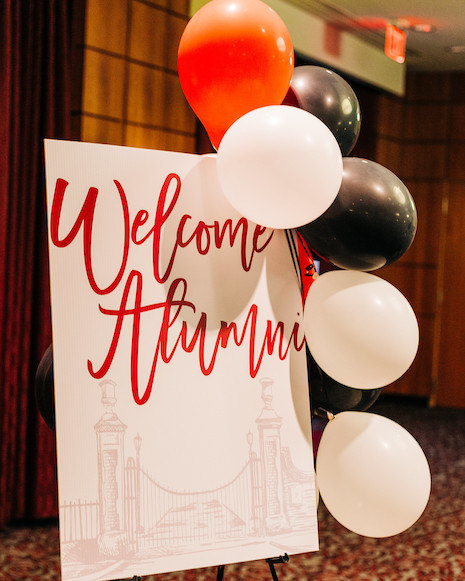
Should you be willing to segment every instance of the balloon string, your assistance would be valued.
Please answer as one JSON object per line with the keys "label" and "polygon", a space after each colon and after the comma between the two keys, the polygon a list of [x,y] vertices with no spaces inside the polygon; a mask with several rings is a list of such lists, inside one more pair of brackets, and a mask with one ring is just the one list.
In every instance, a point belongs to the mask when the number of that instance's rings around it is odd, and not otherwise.
{"label": "balloon string", "polygon": [[300,264],[299,264],[297,247],[295,241],[292,230],[286,229],[285,232],[290,252],[294,267],[299,283],[301,291],[302,297],[304,297],[304,287],[300,269]]}
{"label": "balloon string", "polygon": [[286,229],[285,232],[293,263],[297,275],[300,279],[299,273],[300,274],[298,266],[298,257],[297,250],[293,236],[293,234],[291,230]]}
{"label": "balloon string", "polygon": [[305,271],[305,276],[311,276],[315,280],[318,278],[319,274],[316,270],[313,257],[306,242],[300,232],[296,231],[297,236],[301,246],[306,256],[310,263],[309,265],[305,267],[306,273]]}
{"label": "balloon string", "polygon": [[[305,253],[307,257],[310,261],[311,262],[311,266],[306,268],[310,270],[308,270],[307,275],[311,275],[315,280],[319,275],[314,266],[313,257],[310,251],[306,242],[299,231],[296,231],[297,236]],[[311,273],[310,271],[311,268]]]}

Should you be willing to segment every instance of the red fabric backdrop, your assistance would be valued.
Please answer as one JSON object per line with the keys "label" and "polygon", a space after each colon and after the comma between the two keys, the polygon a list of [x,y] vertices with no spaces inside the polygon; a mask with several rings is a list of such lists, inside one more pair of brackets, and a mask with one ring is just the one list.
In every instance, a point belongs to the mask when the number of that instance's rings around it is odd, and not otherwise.
{"label": "red fabric backdrop", "polygon": [[57,505],[54,432],[47,427],[37,412],[34,390],[34,378],[38,363],[51,340],[49,298],[44,176],[43,165],[43,137],[70,137],[70,72],[72,0],[3,0],[0,17],[0,358],[0,527],[14,520],[56,516]]}

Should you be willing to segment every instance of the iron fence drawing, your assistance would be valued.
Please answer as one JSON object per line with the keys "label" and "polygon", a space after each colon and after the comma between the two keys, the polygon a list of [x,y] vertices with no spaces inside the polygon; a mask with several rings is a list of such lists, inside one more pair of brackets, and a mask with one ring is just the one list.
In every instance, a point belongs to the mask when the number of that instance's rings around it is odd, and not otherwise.
{"label": "iron fence drawing", "polygon": [[315,511],[315,488],[312,474],[300,470],[293,462],[290,450],[281,445],[280,429],[283,421],[271,406],[272,398],[270,380],[264,385],[262,396],[265,406],[256,421],[257,440],[254,447],[254,436],[251,430],[245,437],[249,448],[243,464],[234,477],[214,488],[198,490],[176,490],[157,481],[141,464],[142,437],[138,434],[134,439],[135,455],[125,458],[125,435],[127,426],[120,421],[112,409],[117,399],[113,396],[114,383],[106,381],[107,390],[104,397],[105,413],[96,425],[99,500],[90,502],[76,501],[63,503],[60,507],[60,536],[63,544],[95,540],[95,550],[106,556],[137,554],[144,551],[153,554],[190,552],[197,546],[207,546],[216,543],[250,542],[273,535],[301,531],[309,527],[309,514]]}

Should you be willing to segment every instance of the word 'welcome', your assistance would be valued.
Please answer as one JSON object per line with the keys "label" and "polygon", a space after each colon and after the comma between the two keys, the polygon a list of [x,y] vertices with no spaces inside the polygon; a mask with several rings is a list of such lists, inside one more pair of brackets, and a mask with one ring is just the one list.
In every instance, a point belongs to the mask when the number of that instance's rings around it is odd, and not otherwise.
{"label": "word 'welcome'", "polygon": [[[247,273],[252,267],[254,256],[263,252],[272,239],[273,233],[262,226],[252,225],[243,217],[234,222],[229,218],[221,224],[215,220],[211,225],[199,220],[195,225],[190,214],[182,214],[176,228],[168,230],[176,233],[169,242],[168,259],[161,262],[160,257],[161,235],[169,236],[166,224],[172,215],[181,193],[181,179],[176,173],[169,173],[160,189],[152,219],[148,209],[139,209],[131,219],[127,197],[121,182],[113,180],[119,200],[118,205],[121,209],[123,240],[117,270],[108,286],[100,286],[92,259],[92,249],[98,225],[95,219],[95,212],[99,194],[98,188],[90,187],[73,225],[65,235],[60,236],[60,225],[69,182],[60,177],[56,182],[50,217],[50,235],[52,244],[59,248],[70,246],[82,230],[82,247],[86,278],[95,295],[109,295],[123,285],[123,290],[119,309],[109,309],[99,305],[100,312],[115,319],[113,334],[103,363],[98,367],[88,360],[88,371],[92,377],[99,379],[106,375],[114,359],[124,323],[128,317],[132,319],[130,371],[132,391],[135,402],[142,405],[147,402],[151,394],[159,360],[169,364],[178,348],[190,353],[197,349],[200,369],[205,376],[213,371],[219,349],[226,348],[233,343],[238,346],[247,345],[249,350],[249,372],[252,378],[258,374],[265,353],[272,355],[276,350],[279,358],[284,360],[292,346],[297,350],[303,349],[304,340],[299,334],[299,324],[295,322],[286,342],[284,323],[267,320],[263,337],[257,338],[258,306],[252,303],[241,329],[233,322],[221,321],[213,347],[208,356],[205,350],[207,322],[207,313],[200,312],[197,326],[190,332],[186,321],[182,320],[182,311],[186,308],[196,313],[196,306],[188,300],[188,283],[184,278],[169,279],[179,250],[189,247],[200,255],[206,255],[213,246],[219,250],[226,245],[240,244],[240,265]],[[130,245],[140,246],[147,243],[152,245],[152,272],[154,280],[161,285],[170,282],[165,301],[142,305],[143,274],[138,270],[129,268],[128,262]],[[143,313],[158,311],[162,313],[160,326],[155,343],[153,358],[147,383],[141,395],[139,383],[139,355],[141,318]],[[135,297],[130,305],[129,296]]]}

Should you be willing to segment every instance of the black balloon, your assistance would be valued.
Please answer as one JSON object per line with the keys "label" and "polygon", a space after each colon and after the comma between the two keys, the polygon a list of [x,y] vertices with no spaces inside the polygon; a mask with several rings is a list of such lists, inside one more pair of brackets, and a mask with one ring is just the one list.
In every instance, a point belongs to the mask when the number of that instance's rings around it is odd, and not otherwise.
{"label": "black balloon", "polygon": [[336,414],[343,411],[367,411],[380,395],[382,388],[366,389],[358,389],[349,387],[339,383],[324,373],[307,350],[307,366],[309,383],[311,408],[315,412],[322,410]]}
{"label": "black balloon", "polygon": [[45,422],[51,429],[55,429],[55,413],[54,390],[53,365],[53,356],[52,345],[50,345],[44,354],[38,366],[35,379],[35,389],[37,404],[41,415]]}
{"label": "black balloon", "polygon": [[341,187],[335,200],[326,212],[312,222],[298,229],[303,239],[316,254],[340,268],[365,271],[371,271],[391,264],[402,256],[410,246],[414,238],[417,225],[417,213],[413,199],[405,185],[390,170],[374,162],[355,157],[343,159],[343,175]]}
{"label": "black balloon", "polygon": [[291,81],[290,88],[284,104],[296,106],[311,113],[321,120],[331,131],[335,137],[340,147],[342,155],[348,155],[355,145],[360,131],[361,117],[359,102],[354,92],[348,83],[336,73],[325,68],[317,66],[301,66],[295,68]]}

